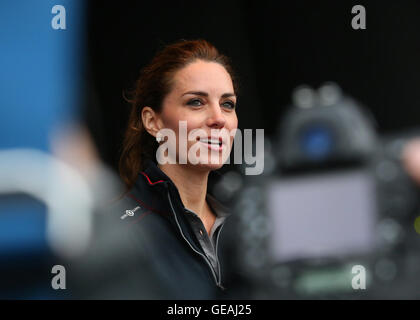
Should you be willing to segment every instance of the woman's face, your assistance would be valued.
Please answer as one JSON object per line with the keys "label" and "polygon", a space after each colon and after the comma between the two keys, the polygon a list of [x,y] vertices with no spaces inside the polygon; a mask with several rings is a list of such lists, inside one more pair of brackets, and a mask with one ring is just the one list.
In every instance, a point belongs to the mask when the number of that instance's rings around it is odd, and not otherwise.
{"label": "woman's face", "polygon": [[[161,112],[159,115],[161,123],[164,128],[174,130],[176,137],[176,154],[179,162],[207,170],[214,170],[220,168],[229,156],[233,141],[234,133],[237,128],[238,121],[235,109],[236,99],[231,77],[224,67],[220,63],[197,60],[175,73],[172,84],[172,90],[164,99]],[[187,137],[178,130],[185,128],[185,123],[179,121],[186,121],[186,129]],[[182,145],[182,139],[186,142]]]}

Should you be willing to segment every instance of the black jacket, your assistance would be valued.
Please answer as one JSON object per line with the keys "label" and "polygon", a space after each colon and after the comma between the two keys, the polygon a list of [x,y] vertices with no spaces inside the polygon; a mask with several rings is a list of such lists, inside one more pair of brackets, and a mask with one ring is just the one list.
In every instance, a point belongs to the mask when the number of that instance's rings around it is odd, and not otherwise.
{"label": "black jacket", "polygon": [[[95,215],[90,246],[83,255],[63,263],[66,267],[68,288],[71,298],[86,299],[236,299],[248,299],[247,293],[252,289],[238,267],[234,262],[236,253],[234,245],[238,238],[235,234],[237,222],[231,214],[218,229],[217,253],[220,269],[220,277],[215,274],[185,214],[185,210],[176,187],[173,182],[151,161],[146,170],[140,174],[133,188],[119,201],[110,206],[105,202]],[[212,195],[222,176],[214,171],[209,174],[208,193]]]}
{"label": "black jacket", "polygon": [[[185,216],[185,210],[176,186],[153,162],[149,162],[147,169],[140,173],[134,187],[126,195],[114,208],[116,223],[122,225],[122,231],[127,240],[126,246],[131,246],[130,254],[139,255],[138,269],[142,271],[140,277],[133,277],[132,281],[137,282],[139,290],[143,290],[145,299],[151,293],[150,298],[191,299],[202,299],[223,298],[225,293],[224,282],[224,270],[219,269],[220,277],[214,272],[190,225]],[[212,171],[209,176],[209,191],[220,178],[220,174]],[[216,247],[220,246],[218,238],[223,231],[223,224],[217,234]],[[216,248],[216,253],[220,261],[219,248]]]}

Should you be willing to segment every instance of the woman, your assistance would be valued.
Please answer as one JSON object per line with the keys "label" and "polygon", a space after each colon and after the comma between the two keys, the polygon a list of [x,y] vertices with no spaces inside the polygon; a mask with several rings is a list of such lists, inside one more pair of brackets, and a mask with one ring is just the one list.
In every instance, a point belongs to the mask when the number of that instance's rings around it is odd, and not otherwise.
{"label": "woman", "polygon": [[237,100],[235,79],[227,58],[219,53],[216,48],[205,40],[181,41],[166,47],[154,57],[150,64],[142,70],[131,102],[132,106],[120,161],[120,174],[128,190],[124,198],[125,209],[120,213],[120,221],[131,226],[128,234],[139,249],[146,257],[148,269],[156,279],[154,290],[169,298],[212,298],[224,290],[223,276],[218,255],[219,237],[228,212],[209,192],[217,175],[213,171],[221,168],[231,150],[233,134],[238,124],[235,108]]}

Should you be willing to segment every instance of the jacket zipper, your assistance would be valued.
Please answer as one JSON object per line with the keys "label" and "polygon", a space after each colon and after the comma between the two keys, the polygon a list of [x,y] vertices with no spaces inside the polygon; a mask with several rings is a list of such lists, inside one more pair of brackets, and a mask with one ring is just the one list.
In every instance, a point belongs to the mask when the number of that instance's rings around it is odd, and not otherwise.
{"label": "jacket zipper", "polygon": [[[186,238],[181,228],[176,215],[172,202],[169,191],[168,190],[167,195],[170,203],[171,209],[176,221],[178,227],[184,240],[186,241],[193,251],[197,253],[205,260],[211,271],[217,286],[223,289],[225,288],[220,284],[220,283],[213,269],[213,268],[205,255],[195,249]],[[218,259],[217,254],[217,247],[216,250],[216,256]],[[220,265],[219,267],[219,273],[220,271]],[[219,234],[220,232],[222,230],[219,230]],[[218,239],[219,238],[217,238],[216,243]],[[220,276],[220,272],[219,274],[219,278]]]}
{"label": "jacket zipper", "polygon": [[215,253],[217,261],[219,274],[219,284],[218,284],[221,289],[225,289],[221,284],[221,270],[219,258],[217,253],[218,249],[218,243],[220,235],[221,232],[224,225],[225,224],[222,224],[219,231],[217,235],[216,242],[216,248]]}

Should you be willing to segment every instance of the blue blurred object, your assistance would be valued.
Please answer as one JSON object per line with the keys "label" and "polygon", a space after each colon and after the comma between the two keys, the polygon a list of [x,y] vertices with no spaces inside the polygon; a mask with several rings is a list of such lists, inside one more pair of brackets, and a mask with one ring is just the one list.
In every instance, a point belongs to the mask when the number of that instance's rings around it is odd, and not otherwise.
{"label": "blue blurred object", "polygon": [[51,128],[72,120],[76,116],[75,112],[79,104],[82,75],[81,55],[83,42],[84,9],[80,0],[60,1],[66,10],[66,30],[54,30],[51,25],[51,21],[54,16],[51,12],[52,7],[58,3],[54,1],[27,1],[8,1],[0,3],[0,103],[1,107],[0,126],[0,148],[30,147],[45,150],[49,149],[48,136]]}
{"label": "blue blurred object", "polygon": [[[0,2],[0,151],[18,148],[30,148],[49,153],[51,133],[66,124],[77,122],[79,108],[81,104],[83,81],[83,66],[85,11],[84,2],[79,0],[45,1],[19,0]],[[31,195],[6,193],[0,196],[0,256],[3,271],[7,266],[4,261],[13,265],[11,258],[30,257],[35,260],[34,255],[46,255],[49,251],[45,237],[46,221],[46,205],[35,202]],[[58,4],[65,7],[66,29],[53,29],[51,21],[58,13],[52,13],[52,8]],[[22,298],[40,298],[29,295],[22,291]],[[39,290],[32,288],[32,292],[45,292],[44,288]],[[0,287],[0,294],[5,297],[4,288]],[[0,168],[4,170],[14,170],[14,168]],[[0,182],[7,186],[7,181]],[[30,264],[24,264],[30,268]]]}
{"label": "blue blurred object", "polygon": [[305,129],[301,136],[301,145],[303,152],[309,159],[314,160],[321,160],[327,158],[331,154],[333,147],[333,135],[331,131],[328,127],[320,125],[315,125]]}
{"label": "blue blurred object", "polygon": [[0,196],[0,210],[1,214],[0,219],[1,224],[0,241],[0,252],[4,255],[9,257],[17,254],[21,254],[26,251],[34,252],[46,247],[45,232],[45,206],[40,202],[25,195],[17,195],[13,196]]}

